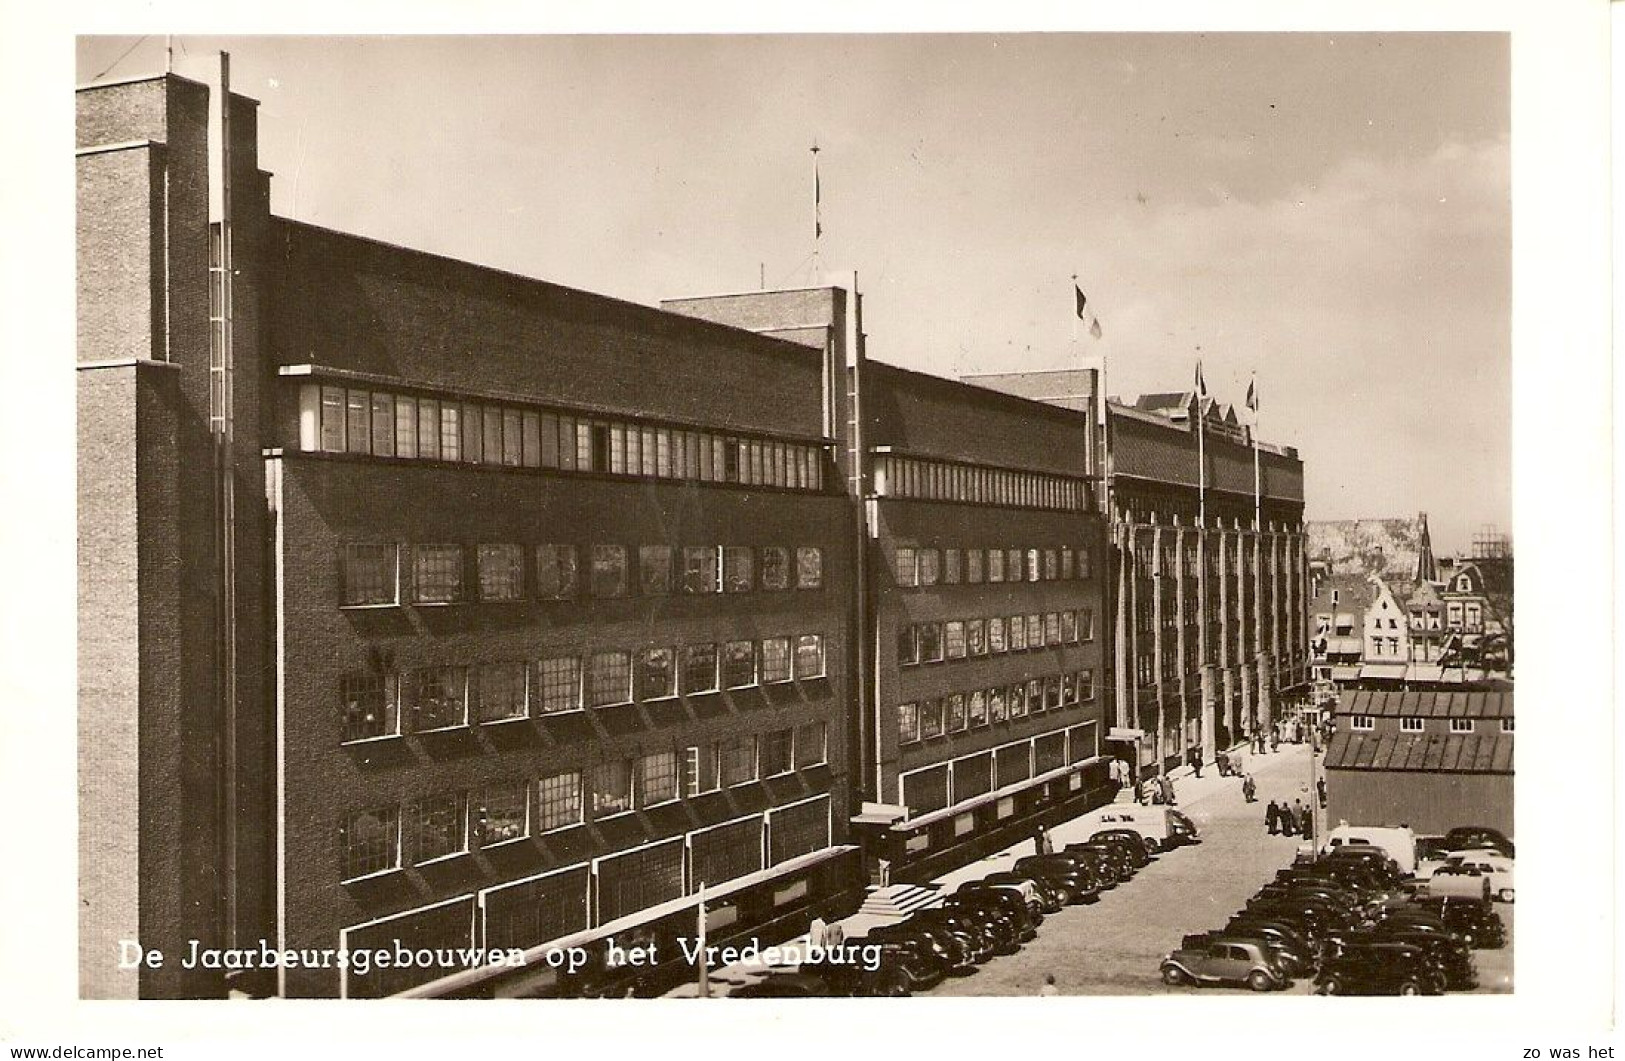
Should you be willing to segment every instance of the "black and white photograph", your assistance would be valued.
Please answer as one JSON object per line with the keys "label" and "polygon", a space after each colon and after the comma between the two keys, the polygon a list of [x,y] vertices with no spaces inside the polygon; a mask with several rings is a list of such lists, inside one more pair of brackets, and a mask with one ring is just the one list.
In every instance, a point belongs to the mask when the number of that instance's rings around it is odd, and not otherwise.
{"label": "black and white photograph", "polygon": [[[50,941],[59,1014],[128,1013],[140,1030],[93,1032],[83,1016],[0,1027],[13,1056],[189,1056],[148,1001],[190,1002],[220,1044],[303,1004],[407,1038],[437,1015],[532,1043],[539,1021],[599,1030],[959,1022],[1102,1030],[1078,1048],[1151,1048],[1156,1025],[1215,1054],[1272,1056],[1392,1011],[1415,1046],[1454,1029],[1500,1056],[1613,1057],[1612,606],[1605,150],[1579,73],[1607,69],[1597,5],[1559,4],[1568,38],[1440,4],[1439,18],[1347,23],[391,26],[188,33],[198,18],[73,31],[40,90],[64,215],[38,231],[67,267],[48,366],[57,399],[56,848],[41,884],[62,908],[6,965]],[[1505,1033],[1565,997],[1564,1035]],[[1552,43],[1579,38],[1600,26],[1604,58]],[[7,757],[7,776],[33,799],[27,759]]]}

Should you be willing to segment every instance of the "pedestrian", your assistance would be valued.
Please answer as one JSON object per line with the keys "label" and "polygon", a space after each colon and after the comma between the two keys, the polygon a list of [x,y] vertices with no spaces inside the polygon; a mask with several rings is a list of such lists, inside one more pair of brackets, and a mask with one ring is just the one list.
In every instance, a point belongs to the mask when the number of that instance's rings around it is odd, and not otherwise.
{"label": "pedestrian", "polygon": [[1282,836],[1291,836],[1296,834],[1297,819],[1293,808],[1283,800],[1278,814]]}
{"label": "pedestrian", "polygon": [[882,889],[888,888],[890,884],[891,863],[889,859],[883,858],[878,859],[878,867],[879,887]]}
{"label": "pedestrian", "polygon": [[1292,812],[1294,827],[1300,835],[1308,836],[1309,809],[1303,804],[1302,800],[1295,800]]}
{"label": "pedestrian", "polygon": [[1164,774],[1160,776],[1160,785],[1164,803],[1171,806],[1177,804],[1174,787],[1171,778]]}
{"label": "pedestrian", "polygon": [[1046,974],[1043,984],[1038,993],[1040,997],[1051,997],[1058,996],[1059,992],[1054,974]]}
{"label": "pedestrian", "polygon": [[1277,835],[1279,822],[1279,809],[1276,801],[1272,800],[1268,804],[1266,810],[1266,822],[1268,834],[1272,836]]}
{"label": "pedestrian", "polygon": [[1034,842],[1035,854],[1041,856],[1051,854],[1053,850],[1050,839],[1044,827],[1039,825],[1034,835]]}
{"label": "pedestrian", "polygon": [[1198,750],[1194,750],[1190,752],[1189,758],[1196,778],[1202,778],[1202,753]]}
{"label": "pedestrian", "polygon": [[1245,802],[1250,803],[1256,802],[1256,785],[1253,778],[1249,773],[1243,776],[1242,789]]}
{"label": "pedestrian", "polygon": [[1326,780],[1323,777],[1318,779],[1316,783],[1319,805],[1321,809],[1325,809],[1328,804],[1328,796]]}

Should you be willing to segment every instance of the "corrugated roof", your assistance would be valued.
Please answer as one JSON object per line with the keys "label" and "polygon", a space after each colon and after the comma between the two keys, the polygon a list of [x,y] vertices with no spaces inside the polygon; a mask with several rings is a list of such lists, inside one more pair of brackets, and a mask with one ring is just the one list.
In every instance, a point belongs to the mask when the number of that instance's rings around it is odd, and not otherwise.
{"label": "corrugated roof", "polygon": [[1326,769],[1453,773],[1513,773],[1513,740],[1510,735],[1496,734],[1485,735],[1439,734],[1428,735],[1392,734],[1384,735],[1338,732],[1328,747],[1325,763]]}
{"label": "corrugated roof", "polygon": [[1513,691],[1492,690],[1395,692],[1357,690],[1338,707],[1337,715],[1363,715],[1375,717],[1465,718],[1484,719],[1509,718],[1514,716]]}

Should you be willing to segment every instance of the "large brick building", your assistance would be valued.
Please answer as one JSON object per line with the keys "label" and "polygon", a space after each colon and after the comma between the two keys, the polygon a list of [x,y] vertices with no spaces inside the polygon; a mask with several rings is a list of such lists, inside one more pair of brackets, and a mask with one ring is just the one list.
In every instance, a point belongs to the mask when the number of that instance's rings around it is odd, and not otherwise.
{"label": "large brick building", "polygon": [[[852,639],[856,512],[832,461],[842,389],[825,351],[272,217],[256,158],[253,102],[239,96],[211,123],[208,87],[169,75],[79,91],[80,304],[82,989],[87,996],[219,996],[223,973],[177,968],[187,946],[364,949],[387,945],[521,948],[692,929],[696,890],[706,884],[714,938],[773,932],[849,902],[861,878],[847,832],[857,652]],[[294,996],[545,991],[550,969],[349,969],[326,965],[243,978],[244,987]],[[124,938],[168,955],[161,969],[115,967]],[[211,178],[210,141],[227,161]]]}

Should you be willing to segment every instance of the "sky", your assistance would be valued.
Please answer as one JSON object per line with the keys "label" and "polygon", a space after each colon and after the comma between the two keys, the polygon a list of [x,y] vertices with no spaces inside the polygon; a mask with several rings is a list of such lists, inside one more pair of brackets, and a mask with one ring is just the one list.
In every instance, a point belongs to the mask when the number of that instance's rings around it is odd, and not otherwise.
{"label": "sky", "polygon": [[[175,71],[208,80],[219,48],[231,52],[233,88],[260,100],[261,150],[275,213],[635,301],[814,283],[812,144],[818,144],[823,232],[816,259],[825,276],[857,270],[872,358],[942,375],[1071,367],[1106,360],[1113,395],[1189,388],[1198,357],[1213,395],[1239,405],[1257,373],[1261,439],[1297,447],[1305,462],[1308,519],[1404,517],[1426,510],[1437,551],[1464,550],[1481,524],[1511,531],[1509,50],[1504,34],[1037,34],[1001,35],[174,38]],[[81,37],[76,58],[80,83],[161,71],[164,38]],[[1103,325],[1099,341],[1074,328],[1073,274]]]}

